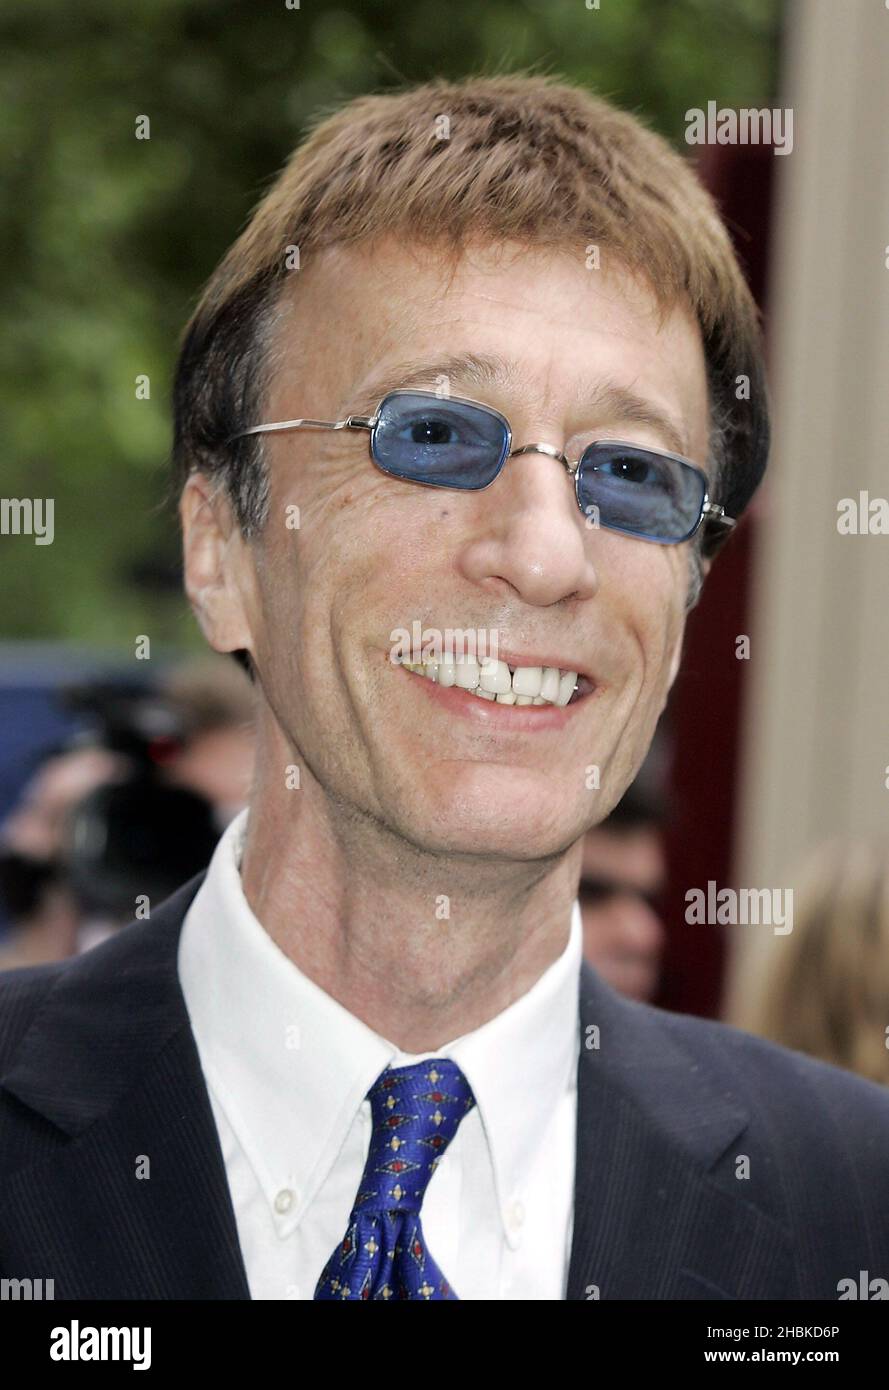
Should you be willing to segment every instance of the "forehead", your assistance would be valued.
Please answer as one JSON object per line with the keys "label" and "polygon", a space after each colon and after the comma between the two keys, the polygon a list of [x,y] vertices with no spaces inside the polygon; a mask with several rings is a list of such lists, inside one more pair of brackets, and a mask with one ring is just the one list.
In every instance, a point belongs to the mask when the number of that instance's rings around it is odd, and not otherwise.
{"label": "forehead", "polygon": [[586,252],[477,242],[457,258],[432,246],[413,246],[390,237],[371,244],[327,248],[309,262],[286,297],[277,343],[280,350],[275,399],[311,414],[323,406],[341,413],[369,414],[385,390],[400,384],[429,385],[487,400],[507,410],[521,405],[554,417],[601,400],[604,386],[632,393],[678,425],[685,447],[675,438],[666,446],[701,456],[706,447],[707,397],[706,372],[700,332],[691,310],[680,302],[663,311],[646,281],[602,256],[600,269],[590,268]]}

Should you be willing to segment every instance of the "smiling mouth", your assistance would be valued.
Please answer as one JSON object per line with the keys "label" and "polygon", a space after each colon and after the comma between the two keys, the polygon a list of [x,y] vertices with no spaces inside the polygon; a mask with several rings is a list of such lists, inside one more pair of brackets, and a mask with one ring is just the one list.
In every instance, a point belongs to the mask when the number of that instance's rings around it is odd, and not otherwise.
{"label": "smiling mouth", "polygon": [[455,687],[484,700],[504,705],[564,707],[576,703],[594,690],[594,684],[576,671],[553,667],[517,666],[491,658],[480,661],[466,658],[425,664],[399,662],[407,671],[445,687]]}

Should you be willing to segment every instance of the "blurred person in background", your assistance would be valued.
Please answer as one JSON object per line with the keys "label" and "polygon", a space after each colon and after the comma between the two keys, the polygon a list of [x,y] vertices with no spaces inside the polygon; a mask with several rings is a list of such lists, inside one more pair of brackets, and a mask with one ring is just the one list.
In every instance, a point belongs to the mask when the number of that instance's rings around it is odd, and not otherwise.
{"label": "blurred person in background", "polygon": [[92,745],[51,751],[32,775],[16,805],[0,827],[0,896],[13,927],[0,952],[0,970],[60,960],[76,952],[83,913],[80,903],[71,885],[66,858],[71,815],[77,805],[94,790],[119,778],[125,771],[126,761],[107,748]]}
{"label": "blurred person in background", "polygon": [[886,1043],[889,1024],[889,841],[874,840],[852,841],[839,838],[823,843],[805,859],[794,881],[793,931],[776,939],[764,987],[741,998],[733,1019],[742,1028],[785,1046],[847,1069],[875,1082],[889,1085],[889,1050]]}
{"label": "blurred person in background", "polygon": [[666,815],[665,802],[653,779],[640,774],[606,820],[589,831],[584,838],[579,898],[583,929],[584,957],[610,985],[628,997],[648,1001],[656,994],[666,936],[658,901],[667,881],[667,862],[663,834]]}
{"label": "blurred person in background", "polygon": [[80,711],[93,727],[76,736],[70,748],[54,751],[31,778],[18,805],[0,828],[0,895],[14,928],[0,951],[0,970],[59,960],[92,948],[130,920],[141,899],[158,901],[208,863],[218,835],[246,802],[253,767],[252,690],[246,677],[231,661],[201,658],[176,667],[164,676],[157,691],[100,681],[69,690],[62,698]]}
{"label": "blurred person in background", "polygon": [[212,806],[220,834],[247,803],[253,773],[255,750],[253,722],[255,695],[247,675],[232,662],[219,657],[202,657],[175,667],[161,683],[160,693],[174,716],[178,737],[164,765],[168,781],[204,796]]}
{"label": "blurred person in background", "polygon": [[135,916],[149,918],[152,907],[208,865],[220,833],[246,802],[253,762],[251,720],[252,692],[246,677],[238,667],[219,658],[203,657],[166,671],[157,684],[138,691],[112,682],[74,693],[73,697],[92,716],[105,743],[128,758],[128,774],[116,783],[95,789],[72,811],[67,869],[84,916],[78,936],[78,951],[93,948]]}

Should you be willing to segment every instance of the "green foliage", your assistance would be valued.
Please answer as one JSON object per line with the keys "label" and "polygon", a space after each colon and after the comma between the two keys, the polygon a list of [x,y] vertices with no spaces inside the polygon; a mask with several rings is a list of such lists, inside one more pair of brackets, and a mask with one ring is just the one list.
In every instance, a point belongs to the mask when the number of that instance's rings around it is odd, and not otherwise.
{"label": "green foliage", "polygon": [[[131,6],[118,0],[6,0],[0,23],[0,177],[4,192],[0,214],[0,303],[6,329],[0,349],[2,495],[55,498],[55,544],[38,547],[27,537],[0,537],[4,557],[0,631],[5,637],[74,638],[131,648],[136,633],[147,632],[162,645],[196,640],[178,586],[178,538],[174,507],[164,504],[170,432],[169,388],[179,335],[202,284],[313,117],[359,94],[433,77],[502,72],[528,66],[588,85],[642,115],[671,139],[680,139],[689,106],[773,104],[776,84],[781,0],[601,0],[597,10],[575,0],[366,0],[350,5],[305,0],[294,10],[283,0],[146,0]],[[139,115],[151,117],[151,140],[134,138]],[[151,400],[136,399],[136,377],[150,377]]]}

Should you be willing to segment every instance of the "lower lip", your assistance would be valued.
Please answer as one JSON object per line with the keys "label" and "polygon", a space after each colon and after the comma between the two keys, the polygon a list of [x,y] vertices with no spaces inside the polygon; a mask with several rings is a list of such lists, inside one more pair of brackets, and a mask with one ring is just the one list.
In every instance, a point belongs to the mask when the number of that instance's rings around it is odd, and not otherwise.
{"label": "lower lip", "polygon": [[426,695],[448,713],[470,719],[487,728],[519,733],[533,733],[564,729],[577,710],[586,706],[598,694],[598,686],[578,701],[562,707],[552,705],[520,706],[500,704],[495,700],[485,700],[457,686],[445,687],[424,676],[399,668],[403,676],[425,690]]}

